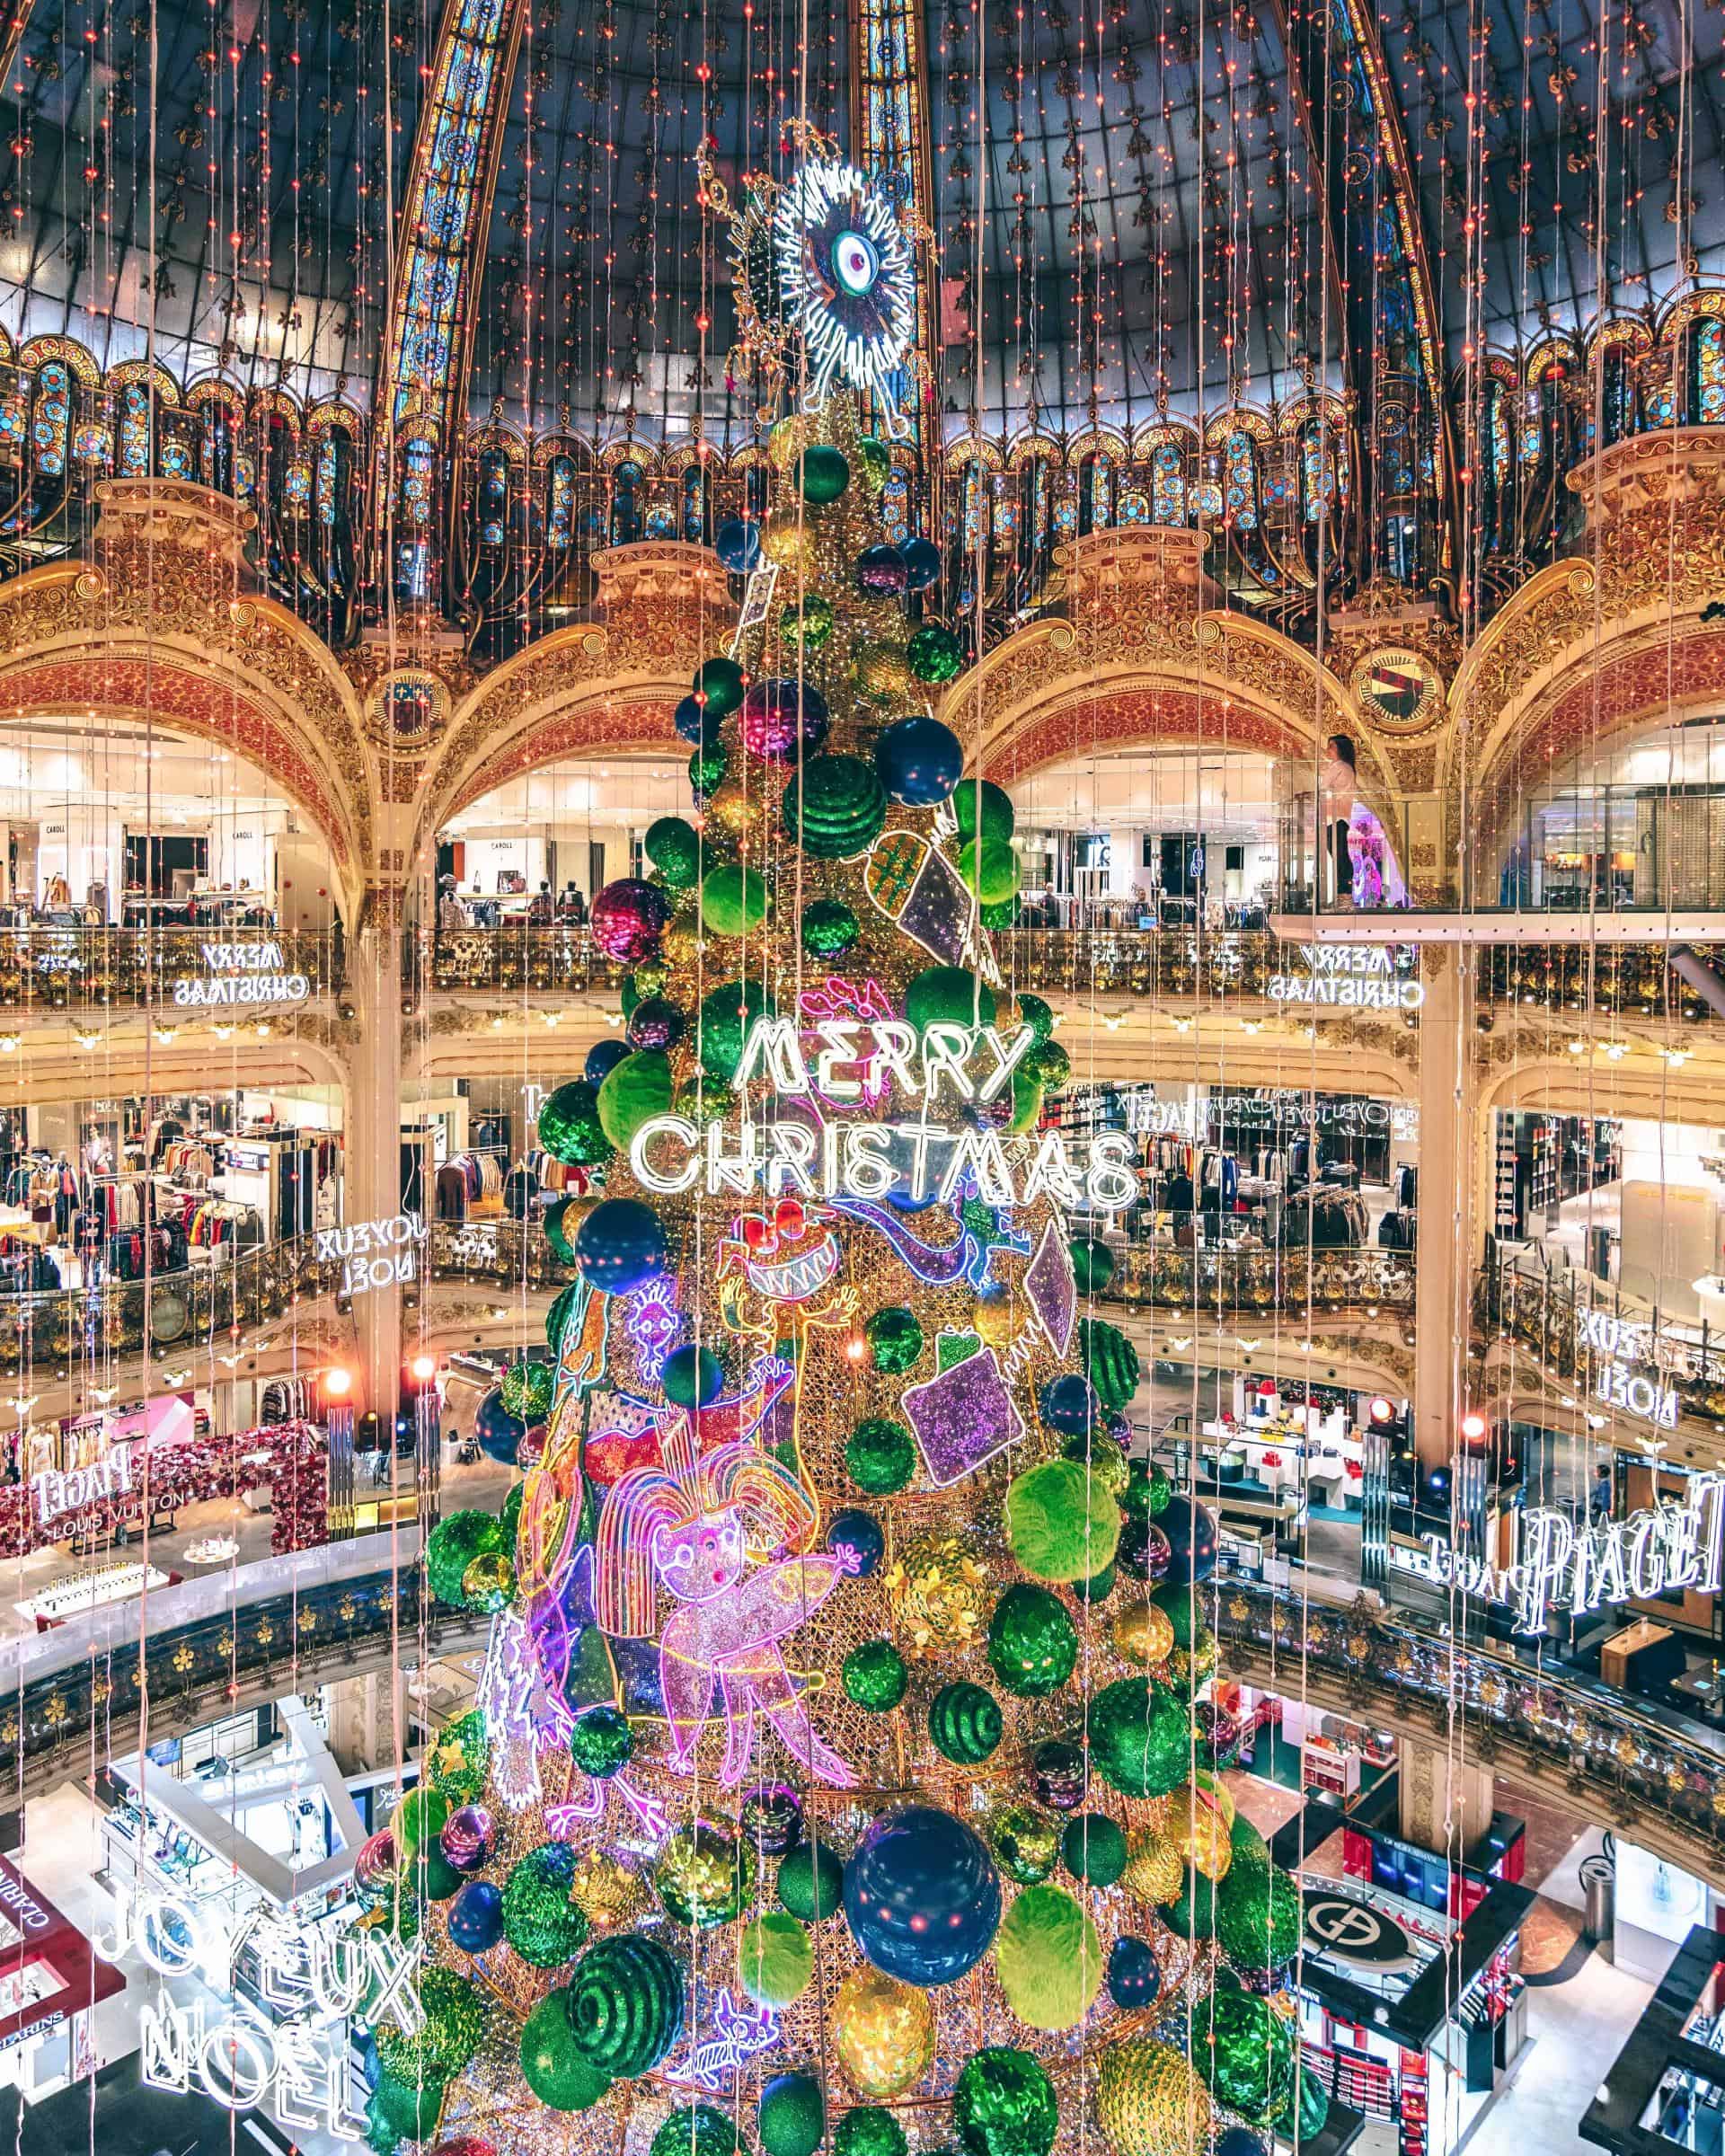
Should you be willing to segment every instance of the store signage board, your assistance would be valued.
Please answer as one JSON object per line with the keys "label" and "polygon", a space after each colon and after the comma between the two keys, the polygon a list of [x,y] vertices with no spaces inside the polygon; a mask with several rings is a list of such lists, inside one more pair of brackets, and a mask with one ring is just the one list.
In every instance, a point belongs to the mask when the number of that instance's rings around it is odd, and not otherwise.
{"label": "store signage board", "polygon": [[1426,1000],[1424,985],[1400,969],[1394,948],[1389,946],[1302,944],[1299,948],[1307,969],[1304,974],[1279,974],[1270,976],[1267,990],[1271,1000],[1322,1009],[1417,1011]]}
{"label": "store signage board", "polygon": [[180,1007],[287,1004],[303,1003],[310,996],[310,982],[305,975],[288,972],[282,945],[270,941],[253,943],[204,942],[199,946],[203,972],[177,978],[172,987],[172,1001]]}
{"label": "store signage board", "polygon": [[421,1214],[404,1212],[389,1218],[317,1231],[314,1252],[318,1262],[343,1262],[344,1271],[340,1291],[352,1297],[395,1283],[412,1282],[417,1277],[417,1253],[427,1239],[427,1225]]}
{"label": "store signage board", "polygon": [[1510,1514],[1515,1537],[1510,1563],[1499,1568],[1455,1551],[1435,1533],[1417,1543],[1393,1542],[1390,1556],[1393,1570],[1515,1609],[1517,1630],[1538,1637],[1552,1609],[1565,1609],[1574,1615],[1675,1592],[1719,1593],[1725,1560],[1725,1476],[1692,1476],[1682,1505],[1666,1502],[1619,1520],[1579,1527],[1567,1513],[1542,1507]]}
{"label": "store signage board", "polygon": [[83,1468],[62,1471],[49,1469],[31,1479],[31,1490],[37,1520],[44,1527],[129,1493],[133,1487],[131,1451],[124,1443],[112,1446],[101,1460]]}
{"label": "store signage board", "polygon": [[1577,1308],[1576,1316],[1576,1345],[1595,1355],[1595,1392],[1599,1400],[1665,1429],[1676,1428],[1680,1404],[1676,1391],[1636,1365],[1652,1365],[1655,1356],[1652,1325],[1630,1321],[1599,1310]]}
{"label": "store signage board", "polygon": [[1303,1901],[1303,1929],[1310,1947],[1333,1959],[1382,1974],[1415,1966],[1418,1960],[1406,1931],[1387,1913],[1355,1897],[1331,1892],[1307,1891]]}

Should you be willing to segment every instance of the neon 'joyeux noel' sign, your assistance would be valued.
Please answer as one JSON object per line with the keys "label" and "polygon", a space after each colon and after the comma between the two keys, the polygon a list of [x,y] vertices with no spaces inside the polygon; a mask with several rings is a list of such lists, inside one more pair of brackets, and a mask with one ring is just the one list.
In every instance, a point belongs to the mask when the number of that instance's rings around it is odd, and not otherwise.
{"label": "neon 'joyeux noel' sign", "polygon": [[[750,1026],[731,1084],[743,1100],[751,1080],[765,1078],[780,1103],[799,1104],[808,1114],[708,1124],[703,1133],[692,1118],[671,1113],[650,1118],[635,1134],[630,1148],[631,1169],[645,1188],[664,1196],[687,1192],[704,1176],[706,1191],[879,1200],[896,1197],[947,1203],[972,1183],[984,1203],[1012,1209],[1041,1199],[1118,1211],[1137,1199],[1136,1148],[1130,1136],[1112,1131],[1075,1144],[1055,1130],[1017,1138],[981,1121],[947,1122],[933,1112],[950,1100],[959,1110],[985,1109],[1002,1100],[1036,1038],[1028,1026],[1004,1036],[995,1027],[935,1022],[920,1029],[891,1019],[827,1019],[809,1028],[789,1018],[761,1017]],[[851,1117],[848,1109],[883,1101],[891,1094],[914,1101],[920,1113],[889,1121]]]}

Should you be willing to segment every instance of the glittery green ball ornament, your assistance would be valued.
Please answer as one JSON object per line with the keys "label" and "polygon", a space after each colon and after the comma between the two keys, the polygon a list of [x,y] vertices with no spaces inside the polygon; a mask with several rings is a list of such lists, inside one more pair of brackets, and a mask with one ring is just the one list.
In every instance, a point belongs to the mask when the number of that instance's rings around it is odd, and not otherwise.
{"label": "glittery green ball ornament", "polygon": [[799,930],[804,950],[818,957],[837,957],[851,950],[860,932],[859,918],[850,906],[839,900],[823,899],[811,902],[803,908]]}
{"label": "glittery green ball ornament", "polygon": [[890,452],[886,443],[873,436],[858,437],[855,446],[859,463],[859,475],[862,485],[871,498],[878,499],[885,488],[891,468]]}
{"label": "glittery green ball ornament", "polygon": [[968,842],[961,847],[959,862],[960,876],[984,905],[1004,904],[1017,893],[1020,874],[1018,858],[1009,843],[986,839]]}
{"label": "glittery green ball ornament", "polygon": [[542,1420],[550,1409],[555,1373],[548,1361],[525,1359],[512,1363],[503,1374],[500,1388],[503,1406],[511,1414],[530,1424]]}
{"label": "glittery green ball ornament", "polygon": [[1016,816],[1010,797],[995,782],[966,777],[951,797],[961,843],[976,838],[979,826],[983,839],[1004,843],[1013,836]]}
{"label": "glittery green ball ornament", "polygon": [[1034,1885],[1048,1878],[1058,1858],[1061,1827],[1055,1817],[1037,1806],[1022,1798],[995,1807],[986,1816],[983,1828],[990,1847],[1005,1875],[1020,1885]]}
{"label": "glittery green ball ornament", "polygon": [[508,1606],[516,1591],[517,1578],[513,1560],[500,1550],[482,1554],[472,1560],[463,1574],[463,1602],[468,1609],[487,1614],[497,1614]]}
{"label": "glittery green ball ornament", "polygon": [[626,1933],[600,1940],[583,1955],[569,1987],[569,2017],[578,2047],[589,2065],[615,2079],[634,2078],[650,2072],[672,2050],[682,2030],[686,1972],[659,1941],[641,1933]]}
{"label": "glittery green ball ornament", "polygon": [[572,1241],[565,1233],[563,1224],[572,1200],[565,1197],[554,1200],[546,1209],[542,1220],[547,1244],[554,1259],[565,1266],[576,1263]]}
{"label": "glittery green ball ornament", "polygon": [[1218,1942],[1229,1961],[1243,1970],[1261,1971],[1278,1968],[1293,1958],[1300,1944],[1303,1914],[1298,1890],[1292,1879],[1265,1854],[1243,1853],[1236,1842],[1229,1867],[1215,1895],[1216,1931]]}
{"label": "glittery green ball ornament", "polygon": [[1206,1876],[1189,1865],[1185,1869],[1181,1886],[1172,1901],[1159,1905],[1163,1922],[1179,1937],[1190,1940],[1213,1936],[1216,1927],[1216,1886]]}
{"label": "glittery green ball ornament", "polygon": [[852,755],[835,754],[809,758],[786,789],[781,806],[785,834],[812,858],[839,860],[862,853],[883,828],[886,814],[886,796],[871,763]]}
{"label": "glittery green ball ornament", "polygon": [[693,694],[703,701],[708,718],[725,719],[741,708],[746,686],[744,672],[738,663],[728,657],[721,656],[706,660],[696,669],[692,685]]}
{"label": "glittery green ball ornament", "polygon": [[548,1308],[545,1321],[546,1340],[554,1356],[562,1351],[564,1330],[572,1320],[579,1323],[585,1310],[584,1298],[587,1293],[581,1283],[572,1283],[560,1291]]}
{"label": "glittery green ball ornament", "polygon": [[1118,1413],[1127,1406],[1137,1390],[1141,1375],[1139,1356],[1133,1344],[1119,1328],[1108,1322],[1086,1318],[1079,1321],[1080,1348],[1087,1375],[1103,1408]]}
{"label": "glittery green ball ornament", "polygon": [[1198,1593],[1191,1586],[1165,1585],[1153,1591],[1150,1598],[1167,1616],[1173,1628],[1175,1648],[1190,1652],[1207,1637],[1202,1607]]}
{"label": "glittery green ball ornament", "polygon": [[540,1146],[554,1159],[568,1165],[595,1164],[607,1160],[611,1148],[599,1118],[597,1090],[581,1079],[560,1084],[542,1104],[535,1122]]}
{"label": "glittery green ball ornament", "polygon": [[1048,1040],[1052,1035],[1055,1015],[1051,1006],[1043,997],[1021,991],[1016,999],[1016,1015],[1018,1022],[1031,1029],[1035,1043],[1039,1044]]}
{"label": "glittery green ball ornament", "polygon": [[993,932],[1005,932],[1015,926],[1021,912],[1021,904],[1019,895],[1015,892],[1013,897],[998,904],[979,906],[978,917],[983,927]]}
{"label": "glittery green ball ornament", "polygon": [[1049,2156],[1058,2125],[1058,2103],[1052,2083],[1039,2062],[1028,2052],[1006,2047],[992,2047],[975,2053],[960,2072],[951,2099],[955,2128],[969,2156]]}
{"label": "glittery green ball ornament", "polygon": [[416,1985],[426,2020],[418,2038],[428,2079],[447,2079],[464,2069],[477,2053],[484,2038],[490,2017],[488,1996],[478,1984],[447,1969],[434,1967],[421,1971]]}
{"label": "glittery green ball ornament", "polygon": [[1105,1291],[1113,1277],[1115,1267],[1114,1254],[1108,1245],[1099,1238],[1081,1236],[1073,1239],[1068,1246],[1076,1286],[1081,1295],[1101,1294]]}
{"label": "glittery green ball ornament", "polygon": [[827,506],[839,499],[850,483],[850,465],[842,452],[831,445],[814,444],[802,451],[793,468],[793,479],[804,500],[814,506]]}
{"label": "glittery green ball ornament", "polygon": [[634,1741],[632,1727],[625,1716],[614,1707],[601,1705],[591,1708],[578,1717],[570,1737],[570,1753],[576,1768],[595,1780],[606,1780],[618,1773],[632,1754]]}
{"label": "glittery green ball ornament", "polygon": [[942,685],[954,679],[963,666],[963,648],[956,635],[942,626],[930,624],[916,631],[909,639],[907,649],[907,664],[916,678],[927,685]]}
{"label": "glittery green ball ornament", "polygon": [[847,1474],[859,1489],[871,1495],[890,1495],[907,1486],[916,1471],[916,1454],[913,1439],[900,1425],[886,1418],[870,1418],[857,1425],[846,1445],[845,1457]]}
{"label": "glittery green ball ornament", "polygon": [[997,1002],[991,987],[963,968],[940,966],[926,968],[911,978],[906,989],[905,1008],[907,1021],[920,1030],[937,1021],[967,1027],[994,1023]]}
{"label": "glittery green ball ornament", "polygon": [[804,1840],[781,1860],[776,1878],[776,1890],[783,1907],[801,1922],[818,1922],[842,1908],[844,1866],[833,1851],[817,1840]]}
{"label": "glittery green ball ornament", "polygon": [[1070,1057],[1066,1050],[1057,1041],[1050,1039],[1033,1047],[1026,1056],[1023,1067],[1030,1068],[1044,1088],[1057,1088],[1065,1083],[1070,1074]]}
{"label": "glittery green ball ornament", "polygon": [[690,823],[679,817],[668,816],[657,818],[648,828],[641,842],[645,857],[668,888],[677,891],[691,887],[698,875],[701,844],[699,834]]}
{"label": "glittery green ball ornament", "polygon": [[1322,2133],[1328,2118],[1331,2099],[1312,2068],[1302,2066],[1297,2071],[1297,2093],[1298,2143],[1303,2146],[1312,2142]]}
{"label": "glittery green ball ornament", "polygon": [[908,2142],[903,2128],[891,2112],[880,2107],[862,2106],[847,2110],[836,2125],[832,2143],[834,2156],[907,2156]]}
{"label": "glittery green ball ornament", "polygon": [[942,1687],[931,1701],[927,1716],[930,1737],[940,1754],[957,1764],[978,1765],[989,1758],[1001,1742],[1004,1724],[999,1703],[986,1689],[972,1682],[960,1681]]}
{"label": "glittery green ball ornament", "polygon": [[639,1050],[631,1054],[608,1072],[598,1090],[597,1110],[606,1138],[620,1151],[626,1151],[637,1131],[649,1120],[670,1112],[676,1086],[669,1057],[663,1050]]}
{"label": "glittery green ball ornament", "polygon": [[829,601],[818,592],[807,591],[800,603],[787,604],[780,613],[780,634],[788,644],[800,645],[806,650],[818,650],[829,641],[834,624],[834,614]]}
{"label": "glittery green ball ornament", "polygon": [[752,1845],[728,1825],[703,1819],[675,1830],[661,1848],[652,1866],[652,1882],[668,1913],[676,1921],[699,1930],[734,1920],[752,1901],[756,1878],[756,1858]]}
{"label": "glittery green ball ornament", "polygon": [[463,1581],[467,1567],[475,1557],[503,1548],[498,1520],[491,1514],[470,1508],[453,1512],[430,1533],[426,1545],[427,1580],[436,1598],[454,1607],[466,1606]]}
{"label": "glittery green ball ornament", "polygon": [[424,1772],[427,1783],[444,1795],[452,1807],[478,1801],[483,1793],[490,1756],[490,1746],[481,1713],[473,1709],[446,1725],[425,1756]]}
{"label": "glittery green ball ornament", "polygon": [[923,1353],[924,1337],[917,1317],[907,1306],[887,1306],[871,1312],[862,1327],[876,1369],[887,1375],[901,1374],[912,1368]]}
{"label": "glittery green ball ornament", "polygon": [[1016,1583],[1001,1595],[991,1616],[987,1643],[988,1660],[1002,1685],[1016,1697],[1046,1697],[1067,1682],[1076,1664],[1078,1641],[1072,1620],[1059,1599],[1044,1587]]}
{"label": "glittery green ball ornament", "polygon": [[585,1942],[589,1927],[586,1914],[569,1898],[577,1860],[575,1851],[566,1842],[546,1842],[518,1860],[504,1885],[502,1898],[503,1931],[509,1945],[523,1960],[538,1968],[557,1967],[571,1960]]}
{"label": "glittery green ball ornament", "polygon": [[671,2112],[656,2131],[650,2144],[649,2156],[739,2156],[744,2145],[735,2122],[712,2106],[699,2103],[682,2106]]}
{"label": "glittery green ball ornament", "polygon": [[1070,2030],[1082,2020],[1099,1993],[1104,1975],[1104,1957],[1095,1923],[1067,1892],[1056,1886],[1035,1884],[1016,1897],[1003,1920],[994,1947],[996,1972],[1008,2004],[1014,2015],[1028,2026],[1049,2032]]}
{"label": "glittery green ball ornament", "polygon": [[889,1639],[879,1639],[862,1643],[845,1657],[842,1668],[842,1682],[846,1696],[855,1704],[871,1712],[888,1712],[900,1704],[907,1685],[907,1671],[902,1656]]}
{"label": "glittery green ball ornament", "polygon": [[1072,1875],[1099,1888],[1114,1885],[1125,1870],[1128,1852],[1126,1835],[1116,1822],[1103,1815],[1086,1812],[1067,1821],[1061,1837],[1061,1861]]}
{"label": "glittery green ball ornament", "polygon": [[1128,1678],[1106,1686],[1092,1698],[1087,1720],[1092,1765],[1110,1787],[1130,1798],[1151,1798],[1169,1794],[1187,1778],[1191,1736],[1190,1719],[1185,1704],[1165,1687],[1144,1678]]}
{"label": "glittery green ball ornament", "polygon": [[444,2099],[446,2083],[430,2079],[419,2085],[402,2083],[386,2072],[381,2074],[367,2109],[375,2109],[396,2139],[426,2141],[435,2135]]}
{"label": "glittery green ball ornament", "polygon": [[1295,2095],[1295,2056],[1288,2025],[1265,1999],[1237,1990],[1216,1989],[1192,2009],[1192,2061],[1217,2102],[1255,2125],[1269,2125],[1287,2113]]}
{"label": "glittery green ball ornament", "polygon": [[724,782],[729,764],[728,751],[721,742],[715,741],[694,750],[688,758],[687,772],[692,791],[699,798],[703,798],[717,791]]}
{"label": "glittery green ball ornament", "polygon": [[704,924],[714,935],[732,939],[741,937],[758,926],[766,917],[770,899],[765,880],[756,870],[738,864],[722,863],[710,870],[701,883],[701,905]]}
{"label": "glittery green ball ornament", "polygon": [[742,1988],[751,1999],[777,2011],[790,2006],[807,1988],[814,1974],[814,1948],[802,1922],[783,1909],[763,1912],[745,1925],[739,1940],[739,1975]]}
{"label": "glittery green ball ornament", "polygon": [[825,2105],[819,2083],[813,2076],[797,2072],[772,2076],[763,2086],[757,2109],[757,2126],[764,2156],[813,2156],[825,2134]]}
{"label": "glittery green ball ornament", "polygon": [[772,1000],[756,983],[733,980],[711,991],[703,1000],[699,1012],[698,1053],[703,1067],[710,1075],[729,1082],[739,1063],[748,1029],[756,1018],[774,1012]]}

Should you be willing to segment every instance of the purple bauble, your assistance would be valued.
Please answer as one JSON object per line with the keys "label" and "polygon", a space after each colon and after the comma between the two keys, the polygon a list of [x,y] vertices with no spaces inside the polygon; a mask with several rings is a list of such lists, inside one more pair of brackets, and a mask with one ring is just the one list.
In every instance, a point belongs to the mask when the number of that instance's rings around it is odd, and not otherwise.
{"label": "purple bauble", "polygon": [[466,1804],[451,1814],[439,1833],[443,1856],[456,1870],[465,1873],[480,1870],[494,1851],[497,1833],[491,1814],[482,1807]]}
{"label": "purple bauble", "polygon": [[686,1028],[683,1013],[666,998],[649,996],[636,1004],[627,1021],[628,1038],[632,1048],[664,1051],[674,1046],[681,1038]]}
{"label": "purple bauble", "polygon": [[742,739],[748,752],[773,761],[793,760],[800,746],[806,752],[817,749],[827,735],[829,714],[824,698],[811,686],[788,677],[775,677],[752,685],[745,695],[741,715]]}
{"label": "purple bauble", "polygon": [[593,942],[606,956],[620,963],[633,965],[654,953],[668,917],[665,896],[654,886],[636,879],[620,879],[606,886],[593,898],[588,923]]}
{"label": "purple bauble", "polygon": [[394,1886],[398,1867],[398,1851],[393,1835],[386,1828],[370,1836],[361,1846],[354,1860],[353,1880],[356,1897],[366,1908],[376,1908],[388,1899]]}
{"label": "purple bauble", "polygon": [[857,559],[855,571],[858,587],[863,593],[875,597],[895,597],[902,595],[907,588],[909,570],[904,553],[895,544],[879,543],[867,547]]}

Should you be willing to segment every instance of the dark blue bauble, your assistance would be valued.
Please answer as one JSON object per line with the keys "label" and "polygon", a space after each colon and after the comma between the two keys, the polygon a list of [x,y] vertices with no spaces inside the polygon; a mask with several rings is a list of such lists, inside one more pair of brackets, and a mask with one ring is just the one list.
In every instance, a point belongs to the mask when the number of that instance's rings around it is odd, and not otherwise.
{"label": "dark blue bauble", "polygon": [[1123,1413],[1110,1413],[1105,1418],[1103,1426],[1107,1435],[1124,1451],[1129,1451],[1133,1435],[1131,1422]]}
{"label": "dark blue bauble", "polygon": [[661,1379],[668,1398],[683,1405],[691,1402],[697,1408],[704,1408],[723,1391],[724,1373],[715,1356],[695,1344],[686,1344],[673,1350],[666,1358]]}
{"label": "dark blue bauble", "polygon": [[474,1436],[486,1456],[503,1464],[513,1465],[528,1425],[504,1407],[500,1389],[494,1389],[482,1398],[474,1415]]}
{"label": "dark blue bauble", "polygon": [[583,1067],[583,1076],[587,1083],[597,1089],[614,1068],[623,1062],[631,1052],[629,1044],[622,1038],[609,1038],[595,1044],[588,1052]]}
{"label": "dark blue bauble", "polygon": [[368,2090],[375,2090],[383,2071],[375,2032],[360,2024],[353,2035],[359,2054],[362,2080]]}
{"label": "dark blue bauble", "polygon": [[859,1508],[845,1508],[835,1514],[829,1522],[826,1536],[827,1549],[836,1553],[842,1551],[853,1553],[856,1560],[854,1577],[866,1577],[874,1573],[884,1552],[884,1532],[873,1515]]}
{"label": "dark blue bauble", "polygon": [[697,745],[707,746],[719,737],[722,717],[690,694],[680,700],[674,711],[674,725],[680,738]]}
{"label": "dark blue bauble", "polygon": [[904,555],[898,546],[885,543],[870,545],[859,555],[854,568],[859,589],[871,597],[889,598],[901,596],[908,587],[908,570]]}
{"label": "dark blue bauble", "polygon": [[1084,1435],[1090,1429],[1098,1411],[1095,1394],[1088,1381],[1075,1373],[1067,1373],[1048,1382],[1042,1389],[1039,1402],[1043,1421],[1051,1428],[1066,1435]]}
{"label": "dark blue bauble", "polygon": [[466,1882],[448,1905],[447,1928],[451,1942],[467,1954],[480,1954],[492,1947],[503,1934],[502,1891],[489,1880],[476,1879]]}
{"label": "dark blue bauble", "polygon": [[915,1196],[909,1188],[894,1188],[887,1193],[887,1201],[896,1211],[906,1214],[915,1214],[925,1210],[935,1203],[935,1193],[932,1190],[922,1196]]}
{"label": "dark blue bauble", "polygon": [[1216,1517],[1201,1505],[1177,1494],[1171,1498],[1155,1523],[1166,1536],[1172,1554],[1165,1577],[1167,1584],[1176,1586],[1196,1585],[1208,1578],[1215,1570],[1219,1548]]}
{"label": "dark blue bauble", "polygon": [[963,772],[963,749],[954,732],[941,721],[924,715],[913,715],[896,721],[880,734],[875,747],[875,766],[882,786],[891,798],[908,806],[933,806],[951,798]]}
{"label": "dark blue bauble", "polygon": [[1001,1889],[994,1863],[982,1839],[960,1819],[933,1807],[912,1804],[880,1816],[866,1828],[845,1869],[844,1900],[847,1921],[859,1948],[874,1966],[900,1981],[924,1987],[952,1983],[979,1962],[995,1938],[1001,1916]]}
{"label": "dark blue bauble", "polygon": [[938,581],[941,574],[941,559],[939,552],[926,537],[916,536],[903,542],[900,550],[906,561],[909,590],[918,592],[930,588]]}
{"label": "dark blue bauble", "polygon": [[635,1048],[662,1050],[671,1047],[680,1039],[686,1029],[685,1014],[666,998],[650,997],[637,1003],[629,1017],[626,1029],[630,1046]]}
{"label": "dark blue bauble", "polygon": [[1134,2010],[1154,2003],[1161,1984],[1161,1967],[1149,1943],[1133,1935],[1121,1933],[1111,1948],[1106,1972],[1107,1987],[1113,2002],[1123,2010]]}
{"label": "dark blue bauble", "polygon": [[759,558],[761,548],[760,528],[749,519],[731,518],[721,523],[715,535],[714,550],[727,569],[736,574],[746,574],[754,569]]}
{"label": "dark blue bauble", "polygon": [[580,1222],[574,1242],[578,1268],[589,1286],[608,1294],[626,1294],[663,1275],[669,1259],[664,1230],[653,1210],[637,1199],[614,1198],[603,1201]]}
{"label": "dark blue bauble", "polygon": [[1261,2136],[1243,2125],[1234,2125],[1225,2128],[1215,2143],[1213,2156],[1268,2156],[1267,2145]]}

